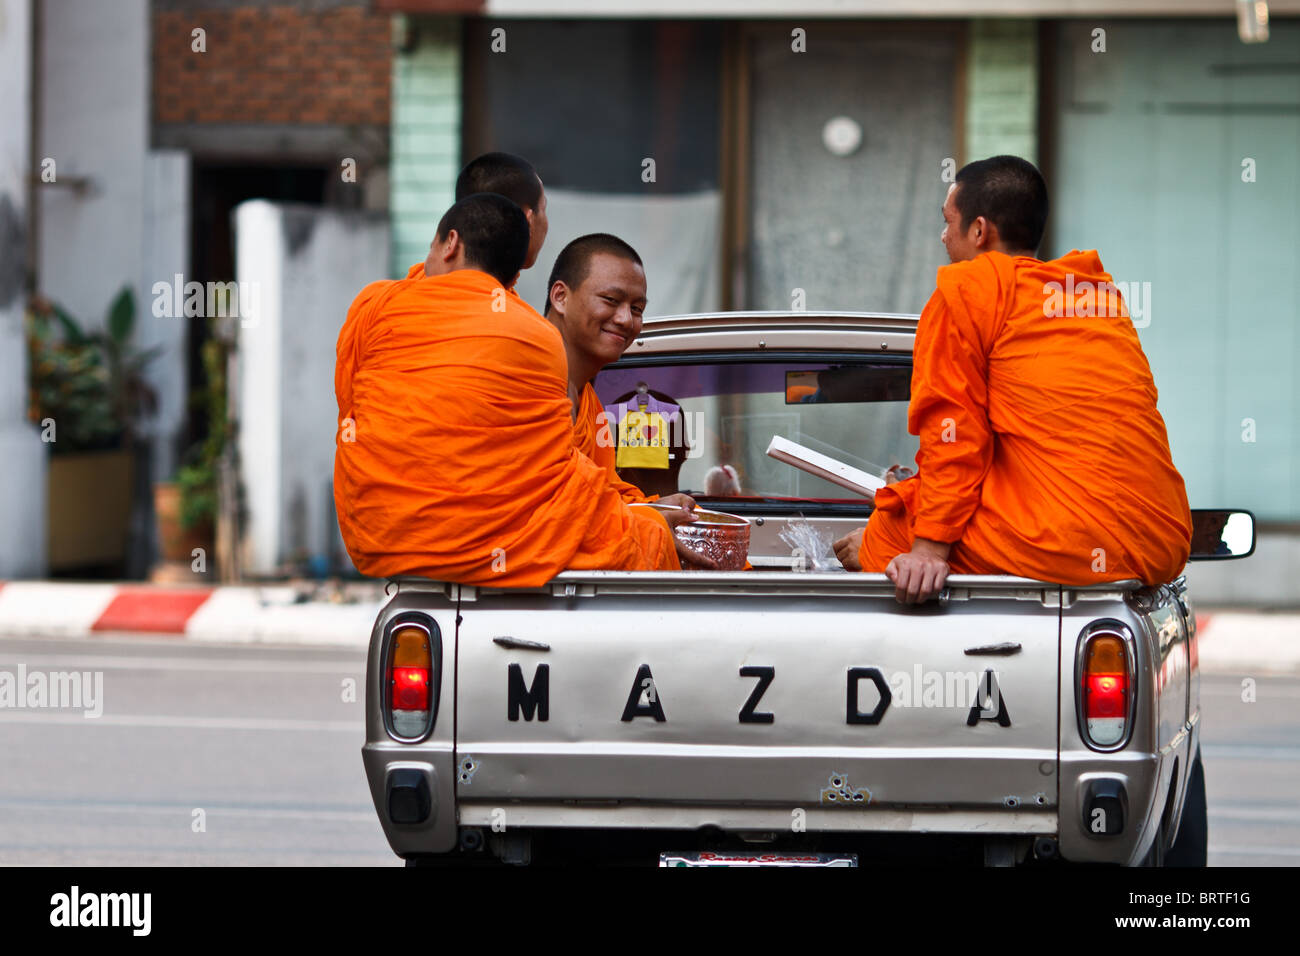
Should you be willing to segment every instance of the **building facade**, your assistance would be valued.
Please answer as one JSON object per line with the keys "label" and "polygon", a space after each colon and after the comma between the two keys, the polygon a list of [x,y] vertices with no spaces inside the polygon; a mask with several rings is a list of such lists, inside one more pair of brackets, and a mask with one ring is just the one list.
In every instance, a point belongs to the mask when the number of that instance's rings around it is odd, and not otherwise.
{"label": "building facade", "polygon": [[[1300,0],[1274,0],[1267,43],[1242,43],[1232,0],[801,0],[183,0],[6,0],[5,31],[6,76],[29,77],[32,96],[6,97],[7,195],[29,266],[28,285],[93,320],[124,281],[146,305],[159,279],[237,279],[236,206],[255,198],[328,212],[329,251],[259,238],[257,248],[281,248],[297,262],[372,260],[375,216],[388,221],[382,259],[393,277],[423,257],[463,161],[491,148],[528,155],[547,183],[552,226],[546,250],[518,289],[540,306],[546,273],[563,243],[585,231],[615,231],[647,259],[651,314],[730,308],[920,311],[943,261],[939,207],[957,166],[1004,151],[1036,160],[1048,178],[1053,209],[1043,255],[1093,247],[1124,288],[1160,391],[1160,406],[1194,507],[1248,507],[1260,518],[1260,556],[1192,571],[1209,599],[1296,603],[1300,557],[1300,336],[1295,264],[1300,246]],[[205,315],[144,322],[141,342],[164,350],[149,372],[162,401],[152,426],[153,478],[167,477],[202,427],[189,398],[204,376],[198,350],[212,328]],[[285,466],[243,465],[241,484],[276,483],[260,510],[279,525],[244,530],[262,542],[256,571],[320,554],[322,534],[286,530],[283,513],[302,511],[315,529],[324,474],[306,497],[284,485]],[[308,370],[333,364],[329,327],[341,324],[353,279],[343,269],[339,287],[311,300],[329,321],[300,323],[282,296],[279,349]],[[21,389],[0,390],[0,439],[14,449],[15,482],[34,484],[43,452],[23,436]],[[280,403],[305,408],[315,430],[333,411],[329,384]],[[277,363],[259,353],[257,395],[276,392]],[[5,555],[0,574],[40,573],[29,548],[23,560]],[[268,449],[295,419],[250,428]],[[59,182],[38,183],[43,159],[58,160]],[[301,223],[301,215],[256,215],[249,222]],[[232,405],[255,415],[260,401],[243,394]]]}
{"label": "building facade", "polygon": [[[533,160],[551,192],[552,230],[538,267],[518,287],[536,305],[544,299],[543,275],[563,242],[593,227],[621,234],[647,258],[651,314],[714,308],[920,310],[945,259],[938,238],[948,165],[1005,152],[1036,160],[1047,176],[1053,209],[1042,255],[1094,248],[1124,290],[1154,373],[1174,455],[1194,507],[1247,507],[1259,519],[1259,556],[1248,562],[1194,565],[1191,573],[1206,599],[1296,603],[1300,595],[1300,308],[1293,288],[1300,243],[1300,72],[1300,4],[1272,2],[1267,43],[1243,43],[1233,2],[922,3],[634,2],[612,5],[570,0],[465,4],[432,0],[376,0],[403,17],[412,45],[396,55],[393,167],[420,171],[426,190],[392,192],[394,274],[422,257],[438,213],[449,203],[457,164],[488,148],[519,152]],[[656,160],[657,182],[639,178],[646,159]],[[403,102],[411,86],[444,93]]]}

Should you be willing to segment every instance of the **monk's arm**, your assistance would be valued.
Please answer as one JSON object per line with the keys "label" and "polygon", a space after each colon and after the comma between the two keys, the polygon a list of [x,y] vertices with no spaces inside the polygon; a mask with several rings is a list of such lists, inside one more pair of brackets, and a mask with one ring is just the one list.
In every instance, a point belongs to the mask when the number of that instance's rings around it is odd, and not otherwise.
{"label": "monk's arm", "polygon": [[909,421],[912,431],[920,437],[920,486],[914,536],[937,544],[958,541],[979,503],[982,483],[992,461],[993,440],[987,412],[987,359],[981,337],[970,314],[955,312],[938,292],[931,299],[918,326],[914,355],[914,370]]}

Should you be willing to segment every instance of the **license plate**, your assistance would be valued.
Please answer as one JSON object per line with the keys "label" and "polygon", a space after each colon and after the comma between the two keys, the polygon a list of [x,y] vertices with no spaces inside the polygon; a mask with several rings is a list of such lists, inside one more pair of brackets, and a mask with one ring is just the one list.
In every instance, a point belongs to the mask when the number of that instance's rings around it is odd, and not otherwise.
{"label": "license plate", "polygon": [[665,852],[660,855],[659,867],[695,866],[727,866],[750,867],[773,866],[815,867],[858,867],[857,854],[795,853],[762,853],[711,851],[697,852]]}

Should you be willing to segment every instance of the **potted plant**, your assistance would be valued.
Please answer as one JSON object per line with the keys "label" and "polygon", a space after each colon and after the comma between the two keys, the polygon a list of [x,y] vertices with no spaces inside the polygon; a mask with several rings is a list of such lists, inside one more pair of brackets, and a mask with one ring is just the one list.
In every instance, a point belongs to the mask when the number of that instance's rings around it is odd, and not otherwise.
{"label": "potted plant", "polygon": [[141,418],[156,407],[156,396],[143,377],[144,369],[160,350],[136,350],[131,343],[135,319],[134,297],[129,287],[124,287],[110,305],[102,332],[87,332],[69,313],[46,298],[36,297],[30,301],[27,317],[30,392],[29,415],[51,447],[48,487],[49,567],[56,571],[124,563],[133,498],[135,430]]}
{"label": "potted plant", "polygon": [[[154,491],[159,541],[164,560],[177,565],[183,563],[196,573],[211,573],[210,563],[218,503],[218,467],[227,439],[226,394],[226,346],[220,338],[214,336],[203,344],[201,354],[206,376],[206,387],[195,397],[204,404],[208,426],[207,438],[188,449],[174,481],[155,483]],[[202,561],[198,560],[196,549],[202,549]]]}

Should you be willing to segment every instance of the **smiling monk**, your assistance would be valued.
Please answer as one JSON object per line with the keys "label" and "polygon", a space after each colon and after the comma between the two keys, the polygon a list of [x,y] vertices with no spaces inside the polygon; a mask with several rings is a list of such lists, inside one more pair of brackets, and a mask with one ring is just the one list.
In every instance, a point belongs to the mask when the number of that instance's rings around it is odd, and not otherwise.
{"label": "smiling monk", "polygon": [[[573,408],[574,447],[604,470],[610,485],[626,503],[656,502],[681,508],[682,516],[672,515],[675,521],[692,521],[695,502],[690,495],[649,496],[617,474],[616,452],[607,417],[591,381],[602,368],[619,359],[640,333],[647,299],[647,285],[643,262],[632,246],[616,236],[597,232],[571,241],[559,254],[548,281],[548,297],[544,313],[562,333],[569,370],[568,389]],[[678,555],[698,564],[702,558],[677,542]]]}
{"label": "smiling monk", "polygon": [[1047,188],[1037,168],[1021,158],[1002,156],[969,164],[959,172],[943,206],[945,245],[952,263],[938,270],[938,286],[919,319],[915,340],[908,430],[920,439],[918,475],[878,490],[868,526],[834,543],[838,557],[849,570],[885,571],[894,583],[899,601],[921,602],[939,593],[948,573],[1005,573],[1076,586],[1132,578],[1153,586],[1176,578],[1190,555],[1191,520],[1183,480],[1174,466],[1152,376],[1131,319],[1095,251],[1075,252],[1049,262],[1035,258],[1047,218]]}
{"label": "smiling monk", "polygon": [[526,586],[543,584],[564,569],[678,570],[670,523],[652,509],[629,508],[609,485],[605,471],[574,450],[563,342],[555,327],[507,290],[526,260],[530,225],[519,207],[500,195],[474,194],[459,201],[442,217],[424,275],[370,284],[354,301],[337,346],[336,389],[340,419],[335,468],[335,501],[343,539],[358,570],[370,576],[418,575],[457,583]]}
{"label": "smiling monk", "polygon": [[615,469],[615,451],[607,417],[590,381],[603,367],[619,359],[641,330],[646,300],[647,284],[642,260],[629,244],[610,234],[589,234],[568,243],[557,258],[547,283],[548,296],[543,313],[563,335],[569,374],[568,391],[573,406],[574,442],[578,450],[606,470],[611,484],[626,502],[656,501],[634,485],[621,479]]}

